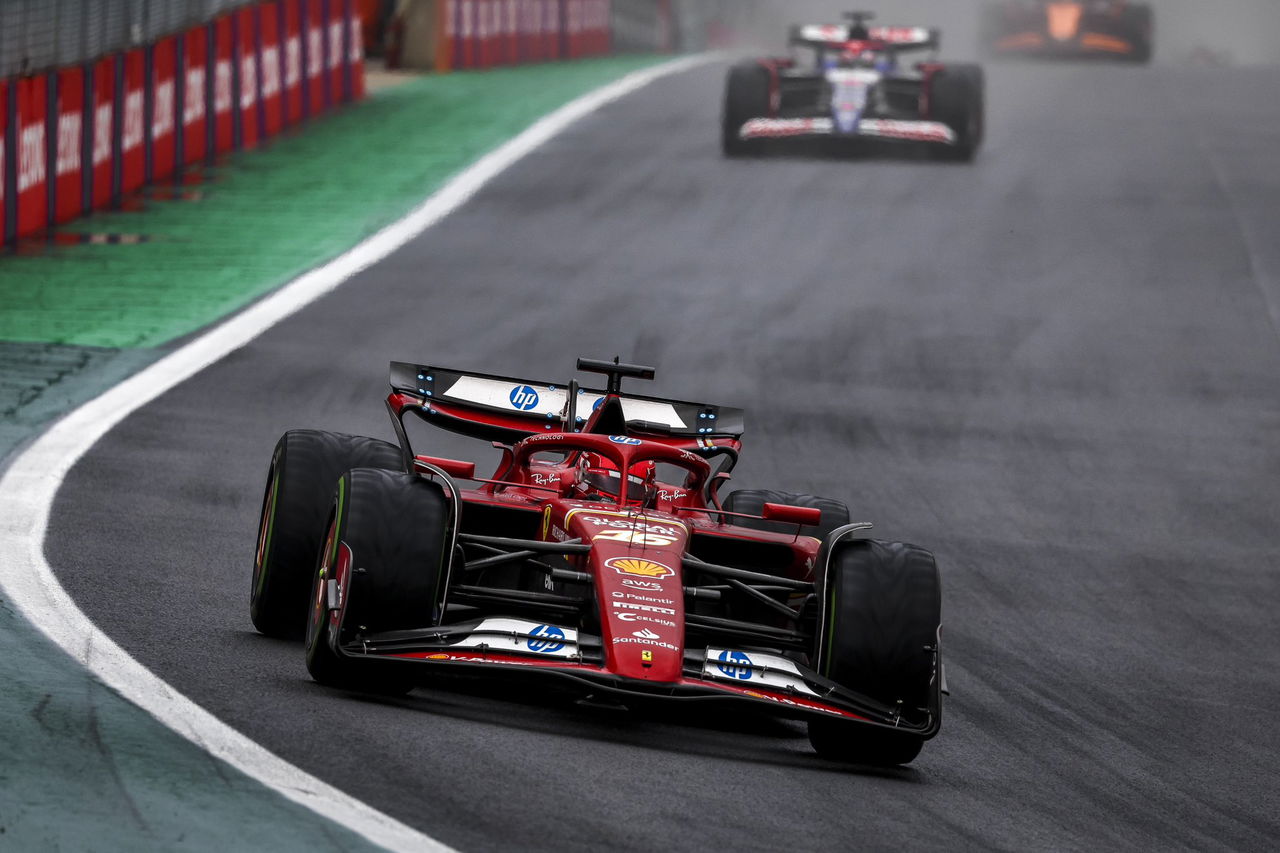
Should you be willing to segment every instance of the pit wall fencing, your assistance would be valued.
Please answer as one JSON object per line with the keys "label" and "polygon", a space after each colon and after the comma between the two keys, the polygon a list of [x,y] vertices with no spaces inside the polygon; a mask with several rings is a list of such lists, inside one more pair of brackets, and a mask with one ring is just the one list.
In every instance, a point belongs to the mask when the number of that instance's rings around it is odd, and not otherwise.
{"label": "pit wall fencing", "polygon": [[487,68],[627,52],[666,53],[704,50],[712,41],[718,27],[747,7],[754,7],[759,0],[400,0],[388,32],[386,57],[388,66],[446,71]]}
{"label": "pit wall fencing", "polygon": [[252,148],[283,130],[364,95],[363,41],[354,0],[272,0],[242,6],[185,30],[164,35],[149,43],[72,65],[0,79],[0,234],[7,245],[96,210],[118,207],[123,198],[146,184],[180,178],[183,170],[229,152]]}
{"label": "pit wall fencing", "polygon": [[621,0],[402,0],[391,25],[386,54],[388,66],[434,70],[438,72],[488,68],[603,55],[613,52],[610,8]]}

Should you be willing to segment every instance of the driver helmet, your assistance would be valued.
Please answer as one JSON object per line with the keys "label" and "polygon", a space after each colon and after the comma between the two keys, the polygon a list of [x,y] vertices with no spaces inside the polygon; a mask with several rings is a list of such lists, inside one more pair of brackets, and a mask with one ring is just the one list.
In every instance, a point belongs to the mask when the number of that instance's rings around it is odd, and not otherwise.
{"label": "driver helmet", "polygon": [[[583,453],[580,460],[578,481],[580,489],[616,499],[621,491],[623,479],[614,463],[606,457],[592,453]],[[632,501],[642,501],[646,499],[648,488],[653,482],[656,475],[656,465],[651,459],[631,464],[626,477],[626,499]]]}

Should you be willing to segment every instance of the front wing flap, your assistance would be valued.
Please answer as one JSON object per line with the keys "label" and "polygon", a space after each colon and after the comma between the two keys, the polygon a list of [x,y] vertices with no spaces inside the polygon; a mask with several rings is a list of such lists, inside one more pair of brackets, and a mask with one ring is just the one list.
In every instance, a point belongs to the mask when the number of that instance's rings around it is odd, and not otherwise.
{"label": "front wing flap", "polygon": [[837,134],[834,120],[828,117],[810,117],[806,118],[757,118],[745,122],[738,132],[742,140],[801,138],[870,138],[894,141],[955,145],[958,141],[955,131],[947,125],[938,121],[877,118],[865,118],[859,121],[857,131],[851,134]]}
{"label": "front wing flap", "polygon": [[620,677],[603,668],[600,639],[566,627],[510,618],[488,618],[454,626],[370,635],[335,648],[343,657],[401,661],[414,664],[553,675],[617,696],[680,701],[724,701],[768,707],[773,714],[795,718],[838,717],[873,726],[912,732],[926,738],[934,736],[940,725],[940,700],[934,703],[923,723],[907,719],[900,710],[839,686],[783,655],[713,646],[686,650],[682,678],[676,682],[655,683]]}

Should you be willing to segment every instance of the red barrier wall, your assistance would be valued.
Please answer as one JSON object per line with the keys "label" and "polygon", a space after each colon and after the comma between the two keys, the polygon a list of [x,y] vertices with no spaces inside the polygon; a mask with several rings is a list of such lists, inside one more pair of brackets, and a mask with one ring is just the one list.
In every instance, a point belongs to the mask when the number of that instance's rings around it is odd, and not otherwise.
{"label": "red barrier wall", "polygon": [[349,49],[347,55],[347,61],[351,82],[350,100],[362,100],[365,93],[364,58],[364,37],[362,29],[362,19],[356,4],[351,0],[347,0],[346,16],[349,29]]}
{"label": "red barrier wall", "polygon": [[17,202],[16,236],[22,237],[36,233],[46,227],[48,211],[47,164],[47,77],[18,78],[15,85],[17,106],[16,119],[16,150],[17,171],[15,195]]}
{"label": "red barrier wall", "polygon": [[308,114],[314,116],[324,111],[326,103],[325,60],[326,31],[323,0],[306,0],[305,16],[307,58],[306,63],[306,74],[308,94]]}
{"label": "red barrier wall", "polygon": [[558,59],[562,56],[560,43],[561,15],[560,0],[543,0],[543,22],[542,35],[544,46],[544,56],[548,59]]}
{"label": "red barrier wall", "polygon": [[258,103],[259,84],[258,79],[259,66],[256,46],[257,34],[257,16],[255,8],[250,7],[235,11],[237,31],[236,43],[238,54],[239,80],[237,98],[240,122],[240,148],[255,148],[259,138]]}
{"label": "red barrier wall", "polygon": [[181,160],[183,164],[195,163],[205,156],[207,148],[207,119],[206,87],[208,80],[208,27],[200,27],[190,31],[182,37],[184,46],[182,66],[179,73],[183,92],[181,124],[183,129]]}
{"label": "red barrier wall", "polygon": [[[192,29],[82,67],[56,69],[37,76],[0,80],[0,175],[10,180],[0,182],[0,235],[28,236],[55,222],[65,222],[89,207],[100,210],[151,180],[167,178],[183,166],[238,148],[250,148],[287,126],[365,93],[363,36],[356,0],[260,0]],[[440,5],[442,43],[437,53],[439,69],[488,67],[606,52],[610,48],[609,0],[445,0]],[[4,122],[14,122],[5,140]]]}
{"label": "red barrier wall", "polygon": [[162,180],[210,155],[253,146],[290,124],[364,94],[363,37],[354,0],[263,0],[181,33],[173,34],[144,47],[101,58],[86,65],[56,69],[23,78],[0,79],[0,239],[30,236],[89,210],[108,207],[149,180]]}
{"label": "red barrier wall", "polygon": [[176,163],[176,96],[177,92],[176,55],[176,38],[170,37],[157,42],[152,48],[151,88],[150,113],[147,118],[151,164],[149,180],[159,180],[172,176]]}
{"label": "red barrier wall", "polygon": [[92,208],[97,209],[105,208],[111,202],[114,165],[114,144],[115,132],[114,121],[116,62],[114,57],[108,57],[97,62],[93,67],[93,141],[91,162],[92,188]]}
{"label": "red barrier wall", "polygon": [[498,63],[498,39],[500,35],[499,8],[499,0],[479,0],[480,67],[485,68],[491,67]]}
{"label": "red barrier wall", "polygon": [[7,146],[8,105],[9,89],[8,81],[0,80],[0,241],[6,240],[7,212],[7,159],[8,155]]}
{"label": "red barrier wall", "polygon": [[84,111],[84,71],[80,68],[68,68],[51,75],[50,80],[57,79],[57,109],[52,125],[56,134],[54,169],[54,198],[53,223],[67,222],[81,213],[83,204],[83,177],[82,158]]}
{"label": "red barrier wall", "polygon": [[214,121],[214,147],[216,153],[224,153],[234,148],[234,113],[236,108],[233,25],[232,17],[228,15],[218,19],[212,24],[214,35],[214,107],[210,118]]}
{"label": "red barrier wall", "polygon": [[520,18],[519,11],[520,5],[519,0],[502,0],[501,6],[502,12],[501,60],[503,64],[519,64],[519,24]]}
{"label": "red barrier wall", "polygon": [[290,124],[301,121],[304,115],[303,94],[303,63],[302,0],[284,0],[284,30],[282,35],[284,42],[284,112],[286,122]]}
{"label": "red barrier wall", "polygon": [[330,105],[336,105],[344,99],[344,41],[345,21],[343,13],[343,0],[329,0],[326,4],[327,26],[326,68]]}
{"label": "red barrier wall", "polygon": [[277,3],[267,3],[257,7],[262,107],[262,136],[273,136],[281,130],[284,122],[283,89],[283,55],[279,22],[279,7]]}
{"label": "red barrier wall", "polygon": [[118,158],[121,164],[121,193],[129,193],[141,187],[145,180],[145,122],[144,107],[145,61],[144,50],[139,49],[125,53],[123,63],[123,101]]}

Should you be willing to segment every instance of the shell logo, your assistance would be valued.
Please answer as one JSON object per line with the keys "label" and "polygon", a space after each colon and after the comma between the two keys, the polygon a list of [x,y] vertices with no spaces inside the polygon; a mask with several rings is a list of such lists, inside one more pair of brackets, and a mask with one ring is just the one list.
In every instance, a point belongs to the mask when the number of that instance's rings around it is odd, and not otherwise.
{"label": "shell logo", "polygon": [[647,559],[631,557],[615,557],[604,562],[606,566],[613,569],[620,574],[632,575],[651,578],[664,578],[676,574],[671,568],[663,564]]}

